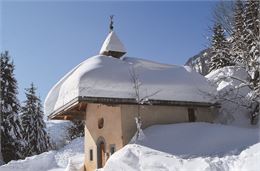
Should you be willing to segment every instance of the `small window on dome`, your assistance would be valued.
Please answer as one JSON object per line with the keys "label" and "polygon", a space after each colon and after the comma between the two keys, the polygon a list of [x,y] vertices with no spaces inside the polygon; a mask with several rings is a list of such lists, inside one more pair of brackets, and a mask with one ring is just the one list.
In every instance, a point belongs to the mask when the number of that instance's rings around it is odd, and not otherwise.
{"label": "small window on dome", "polygon": [[101,129],[104,127],[104,118],[100,118],[98,121],[98,128]]}

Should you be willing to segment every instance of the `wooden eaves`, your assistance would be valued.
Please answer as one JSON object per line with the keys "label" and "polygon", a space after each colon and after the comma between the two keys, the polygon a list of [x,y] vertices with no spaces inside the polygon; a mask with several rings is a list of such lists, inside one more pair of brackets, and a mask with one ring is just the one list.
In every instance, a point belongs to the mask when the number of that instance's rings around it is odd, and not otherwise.
{"label": "wooden eaves", "polygon": [[[101,97],[94,97],[80,96],[76,98],[75,98],[66,104],[51,113],[48,117],[48,119],[56,119],[67,120],[76,119],[83,120],[85,119],[85,115],[86,109],[88,103],[97,103],[110,105],[121,104],[129,104],[136,105],[137,103],[135,99],[133,98],[121,98]],[[219,103],[201,102],[181,101],[165,100],[161,100],[149,99],[149,103],[145,103],[142,105],[153,105],[174,106],[183,106],[192,107],[219,107]]]}

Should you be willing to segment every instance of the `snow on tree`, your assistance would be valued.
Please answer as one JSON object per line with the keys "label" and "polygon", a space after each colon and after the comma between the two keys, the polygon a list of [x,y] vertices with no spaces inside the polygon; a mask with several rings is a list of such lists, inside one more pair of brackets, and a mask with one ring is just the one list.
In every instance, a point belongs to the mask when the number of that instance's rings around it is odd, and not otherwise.
{"label": "snow on tree", "polygon": [[[234,88],[225,94],[226,97],[220,97],[225,99],[230,102],[236,103],[240,106],[246,107],[249,111],[251,122],[251,124],[257,124],[259,116],[260,92],[260,54],[259,56],[260,42],[259,27],[260,23],[259,18],[260,9],[259,5],[259,1],[250,0],[242,2],[237,0],[236,5],[234,15],[234,21],[233,30],[232,34],[231,41],[232,46],[228,49],[230,53],[234,58],[235,64],[238,69],[239,70],[243,69],[248,77],[243,78],[225,75],[222,79],[227,80],[227,81],[231,79],[236,82],[240,82]],[[240,96],[239,93],[244,87],[248,87],[248,93],[244,96]],[[234,97],[234,95],[230,96],[232,94],[236,94],[237,97]]]}
{"label": "snow on tree", "polygon": [[260,9],[259,5],[260,3],[259,1],[250,0],[245,2],[245,21],[244,19],[245,28],[243,33],[244,41],[246,45],[246,47],[245,52],[243,57],[244,61],[244,65],[249,76],[249,81],[244,82],[249,86],[250,90],[251,88],[251,94],[250,92],[249,98],[252,102],[250,106],[251,110],[251,115],[252,119],[251,122],[254,123],[256,119],[259,114],[260,92],[260,78],[259,74],[260,70],[260,56],[259,52],[260,44],[260,40],[259,29],[260,21],[259,17]]}
{"label": "snow on tree", "polygon": [[242,87],[248,87],[250,90],[249,94],[245,97],[248,101],[248,108],[250,111],[251,123],[256,124],[259,114],[260,92],[260,78],[259,74],[260,70],[260,58],[259,51],[260,45],[259,24],[260,26],[259,17],[260,9],[259,5],[259,1],[250,0],[245,2],[244,7],[242,2],[237,2],[237,8],[235,14],[236,21],[233,32],[234,32],[233,36],[234,42],[231,50],[236,56],[236,60],[239,66],[246,71],[248,76],[247,79],[232,78],[241,82],[241,84],[235,88],[238,89]]}
{"label": "snow on tree", "polygon": [[229,52],[229,46],[230,48],[228,41],[226,40],[224,31],[221,25],[217,23],[214,26],[213,30],[212,45],[212,57],[210,63],[210,71],[221,68],[225,66],[231,66],[232,64],[231,58]]}
{"label": "snow on tree", "polygon": [[130,78],[133,84],[134,96],[135,99],[137,103],[137,117],[135,117],[136,127],[137,125],[137,131],[132,141],[135,143],[136,141],[140,139],[142,135],[144,135],[142,130],[142,126],[141,111],[141,106],[145,101],[147,99],[141,98],[140,91],[140,89],[141,83],[136,72],[134,68],[131,68],[130,72],[129,70]]}
{"label": "snow on tree", "polygon": [[32,83],[30,88],[26,89],[26,101],[25,101],[21,111],[22,114],[21,117],[23,128],[23,137],[27,143],[26,152],[26,156],[29,156],[39,154],[46,151],[50,149],[51,146],[47,132],[45,130],[46,126],[44,121],[43,118],[43,114],[41,102],[40,98],[36,96],[36,88]]}
{"label": "snow on tree", "polygon": [[136,127],[137,125],[137,131],[132,140],[130,141],[135,143],[138,140],[142,140],[146,137],[145,136],[142,129],[142,124],[141,109],[142,105],[146,104],[151,105],[153,105],[149,102],[149,98],[157,94],[160,91],[155,91],[154,93],[147,95],[148,94],[144,95],[145,94],[140,91],[143,91],[141,82],[138,74],[135,68],[133,67],[131,67],[129,71],[130,78],[133,85],[133,91],[134,89],[133,97],[135,98],[137,105],[137,117],[135,117]]}
{"label": "snow on tree", "polygon": [[3,158],[5,162],[9,162],[11,160],[15,160],[23,158],[22,152],[22,148],[24,144],[22,140],[21,129],[21,125],[18,114],[19,113],[20,105],[17,97],[18,91],[17,82],[14,75],[14,65],[12,61],[10,61],[10,57],[7,51],[3,52],[5,53],[1,53],[0,61],[1,67],[1,78],[0,76],[1,82],[1,106],[0,110],[1,116],[1,130],[1,147]]}
{"label": "snow on tree", "polygon": [[243,2],[241,0],[237,0],[235,4],[234,15],[234,20],[232,28],[231,46],[231,53],[234,59],[234,62],[238,64],[244,63],[243,62],[243,53],[245,50],[245,45],[243,39],[243,32],[245,28],[244,21],[244,16],[245,18],[244,11],[245,11]]}

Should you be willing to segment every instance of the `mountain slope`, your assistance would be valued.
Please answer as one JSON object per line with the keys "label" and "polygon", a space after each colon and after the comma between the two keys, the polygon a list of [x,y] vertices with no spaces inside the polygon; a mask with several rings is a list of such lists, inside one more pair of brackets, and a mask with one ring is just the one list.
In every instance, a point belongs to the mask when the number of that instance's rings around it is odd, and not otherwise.
{"label": "mountain slope", "polygon": [[211,53],[211,49],[210,48],[206,48],[208,49],[203,50],[196,55],[192,56],[194,57],[189,58],[185,64],[185,65],[189,66],[194,70],[202,75],[207,75],[209,72],[209,63],[211,59],[212,55]]}

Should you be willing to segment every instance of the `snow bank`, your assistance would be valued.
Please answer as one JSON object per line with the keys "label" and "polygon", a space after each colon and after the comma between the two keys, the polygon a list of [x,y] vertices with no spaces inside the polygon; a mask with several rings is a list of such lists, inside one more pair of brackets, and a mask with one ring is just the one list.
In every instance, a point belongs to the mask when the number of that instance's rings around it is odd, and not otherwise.
{"label": "snow bank", "polygon": [[98,97],[123,98],[134,98],[133,84],[131,80],[130,72],[133,67],[137,75],[139,80],[142,84],[140,92],[141,97],[158,92],[158,93],[151,97],[151,99],[158,100],[190,101],[197,102],[211,102],[211,99],[201,91],[210,92],[215,91],[208,83],[205,78],[194,71],[192,71],[186,67],[173,65],[162,64],[146,60],[135,58],[125,57],[122,59],[118,59],[111,57],[98,55],[87,59],[62,78],[50,91],[46,97],[44,106],[45,108],[45,114],[48,115],[57,109],[79,96]]}
{"label": "snow bank", "polygon": [[158,171],[162,170],[181,171],[213,171],[211,170],[220,171],[258,171],[259,169],[258,163],[260,160],[260,156],[259,129],[247,128],[242,128],[217,124],[201,123],[181,123],[183,124],[162,125],[158,125],[150,127],[144,130],[146,139],[137,143],[139,144],[129,144],[111,156],[107,162],[103,170],[106,171],[122,170],[133,171]]}
{"label": "snow bank", "polygon": [[226,156],[221,158],[215,157],[199,157],[187,159],[180,158],[180,157],[154,150],[150,148],[135,144],[131,144],[126,146],[122,149],[114,154],[107,162],[103,170],[104,171],[125,171],[123,170],[132,171],[188,171],[250,171],[259,171],[260,151],[260,143],[258,143],[245,150],[237,156],[236,155]]}
{"label": "snow bank", "polygon": [[0,165],[0,170],[3,171],[58,171],[62,170],[64,171],[67,166],[69,160],[71,160],[72,165],[79,170],[82,166],[84,161],[84,138],[77,138],[63,148],[57,151],[51,151],[47,152],[27,158],[23,160],[12,161],[5,165],[1,166]]}
{"label": "snow bank", "polygon": [[55,156],[55,158],[56,162],[59,167],[63,167],[63,168],[67,167],[69,161],[68,159],[73,157],[73,159],[75,155],[76,156],[80,158],[80,156],[84,155],[84,138],[82,137],[74,139],[71,143],[70,143],[63,148],[59,150]]}
{"label": "snow bank", "polygon": [[136,143],[138,144],[149,147],[153,149],[184,157],[187,156],[214,156],[212,155],[222,156],[231,153],[236,153],[249,146],[259,142],[260,132],[259,134],[259,129],[237,127],[218,124],[203,123],[197,122],[192,123],[184,123],[165,125],[155,125],[148,128],[144,130],[145,139]]}
{"label": "snow bank", "polygon": [[54,156],[55,156],[56,152],[54,151],[49,151],[51,152],[46,152],[39,155],[31,156],[33,157],[28,157],[24,160],[22,160],[12,161],[7,164],[0,166],[0,170],[3,171],[45,171],[50,169],[51,168],[57,167]]}

